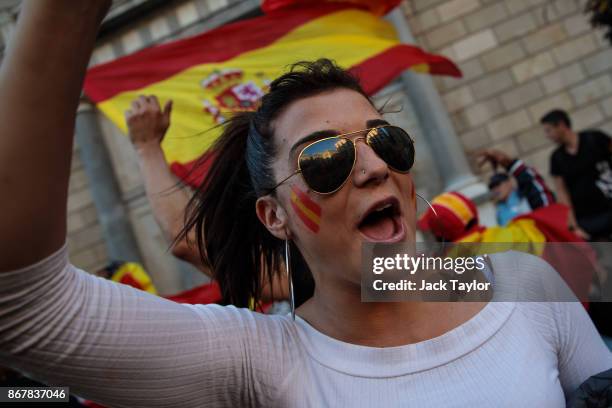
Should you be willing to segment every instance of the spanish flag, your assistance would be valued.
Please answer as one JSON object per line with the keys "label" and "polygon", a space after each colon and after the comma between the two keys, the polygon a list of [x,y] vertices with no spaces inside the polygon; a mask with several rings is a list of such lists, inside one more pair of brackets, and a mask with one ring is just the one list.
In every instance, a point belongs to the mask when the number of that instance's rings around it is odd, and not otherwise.
{"label": "spanish flag", "polygon": [[[90,69],[86,78],[84,88],[86,94],[110,120],[123,131],[127,131],[124,115],[132,100],[142,94],[155,94],[162,100],[174,100],[172,123],[162,145],[166,158],[175,174],[185,176],[196,162],[208,149],[220,134],[220,128],[214,126],[222,123],[234,112],[254,109],[271,81],[282,74],[291,63],[328,57],[359,76],[366,91],[373,94],[407,68],[418,72],[444,75],[461,76],[460,72],[452,62],[441,56],[429,54],[417,47],[399,43],[392,25],[369,11],[352,5],[316,2],[316,7],[280,8],[268,15],[238,22],[186,39],[153,47]],[[195,185],[199,180],[185,180]]]}

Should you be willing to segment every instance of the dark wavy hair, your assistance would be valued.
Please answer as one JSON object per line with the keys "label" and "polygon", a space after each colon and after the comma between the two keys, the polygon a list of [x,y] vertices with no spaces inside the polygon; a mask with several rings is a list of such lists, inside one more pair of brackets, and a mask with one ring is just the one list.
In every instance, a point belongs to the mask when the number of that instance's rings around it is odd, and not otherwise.
{"label": "dark wavy hair", "polygon": [[[272,82],[257,111],[238,113],[225,123],[223,132],[212,148],[212,164],[206,176],[187,206],[184,229],[177,239],[187,239],[189,231],[194,231],[196,244],[203,262],[211,266],[215,279],[219,282],[225,301],[240,307],[247,307],[252,300],[260,301],[263,277],[267,276],[271,284],[274,274],[283,273],[284,242],[274,237],[257,218],[255,210],[256,200],[270,191],[277,184],[272,166],[277,150],[274,141],[272,123],[292,102],[328,91],[341,88],[353,90],[370,100],[355,77],[328,59],[321,59],[313,62],[299,62],[291,66],[290,71]],[[314,290],[314,282],[307,265],[296,246],[292,244],[292,270],[297,306],[311,297]]]}

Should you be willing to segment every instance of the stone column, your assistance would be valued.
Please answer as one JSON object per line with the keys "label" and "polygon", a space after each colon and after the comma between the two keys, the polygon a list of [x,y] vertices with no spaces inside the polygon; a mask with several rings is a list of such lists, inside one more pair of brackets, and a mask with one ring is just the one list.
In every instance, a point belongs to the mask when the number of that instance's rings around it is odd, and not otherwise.
{"label": "stone column", "polygon": [[[472,172],[469,166],[463,149],[455,132],[446,109],[432,80],[428,75],[419,74],[406,70],[401,76],[407,96],[411,102],[422,127],[423,135],[430,148],[433,160],[438,169],[443,185],[443,190],[448,191],[452,190],[461,192],[471,198],[481,201],[487,192],[487,188]],[[405,17],[399,7],[393,10],[387,17],[394,26],[402,43],[414,45],[416,42],[409,28]]]}
{"label": "stone column", "polygon": [[78,110],[76,122],[76,142],[79,146],[80,153],[84,168],[89,180],[92,195],[110,258],[116,260],[142,262],[138,245],[125,207],[121,197],[121,192],[112,167],[108,150],[103,138],[97,119],[97,113],[93,105],[86,101],[82,101]]}

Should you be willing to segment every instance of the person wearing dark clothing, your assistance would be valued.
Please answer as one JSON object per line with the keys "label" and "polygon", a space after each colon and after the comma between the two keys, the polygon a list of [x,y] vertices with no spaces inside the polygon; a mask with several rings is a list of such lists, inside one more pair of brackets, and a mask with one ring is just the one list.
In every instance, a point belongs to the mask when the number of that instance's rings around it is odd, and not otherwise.
{"label": "person wearing dark clothing", "polygon": [[564,111],[555,110],[548,113],[541,119],[546,135],[559,146],[552,154],[550,162],[550,170],[555,182],[560,201],[570,206],[572,210],[569,222],[569,227],[585,238],[598,241],[609,240],[612,233],[612,139],[606,134],[598,130],[587,130],[577,133],[572,130],[570,117]]}
{"label": "person wearing dark clothing", "polygon": [[[553,110],[542,117],[540,121],[548,138],[555,142],[558,146],[551,156],[550,170],[555,182],[560,201],[571,207],[568,226],[578,235],[591,241],[610,241],[612,237],[612,138],[599,130],[587,130],[576,133],[572,128],[570,119],[567,113],[561,110]],[[612,309],[610,302],[593,302],[589,309],[589,313],[598,330],[609,339],[612,335],[612,321],[609,316]],[[608,272],[608,278],[603,282],[602,293],[609,293],[612,289],[611,254],[599,246],[599,262]]]}
{"label": "person wearing dark clothing", "polygon": [[591,408],[608,407],[612,406],[612,369],[606,371],[590,377],[570,396],[567,402],[567,408]]}

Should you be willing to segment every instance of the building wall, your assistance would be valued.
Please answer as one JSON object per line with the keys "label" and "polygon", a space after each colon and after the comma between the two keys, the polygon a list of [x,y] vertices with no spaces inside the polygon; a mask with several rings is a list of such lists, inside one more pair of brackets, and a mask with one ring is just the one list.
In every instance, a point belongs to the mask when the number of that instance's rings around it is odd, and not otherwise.
{"label": "building wall", "polygon": [[67,228],[68,236],[68,242],[71,260],[74,264],[85,270],[93,272],[105,266],[108,262],[108,253],[98,220],[98,216],[90,190],[89,181],[80,158],[78,145],[74,144],[72,166],[69,188]]}
{"label": "building wall", "polygon": [[456,61],[465,75],[462,79],[436,78],[435,83],[453,120],[454,126],[467,153],[486,147],[494,147],[523,158],[540,170],[544,175],[548,175],[548,159],[553,146],[544,136],[539,126],[540,116],[554,108],[562,108],[570,113],[576,129],[599,127],[612,134],[612,46],[603,40],[603,31],[591,28],[587,15],[582,13],[585,1],[576,0],[409,0],[402,5],[418,44],[430,51],[443,54]]}

